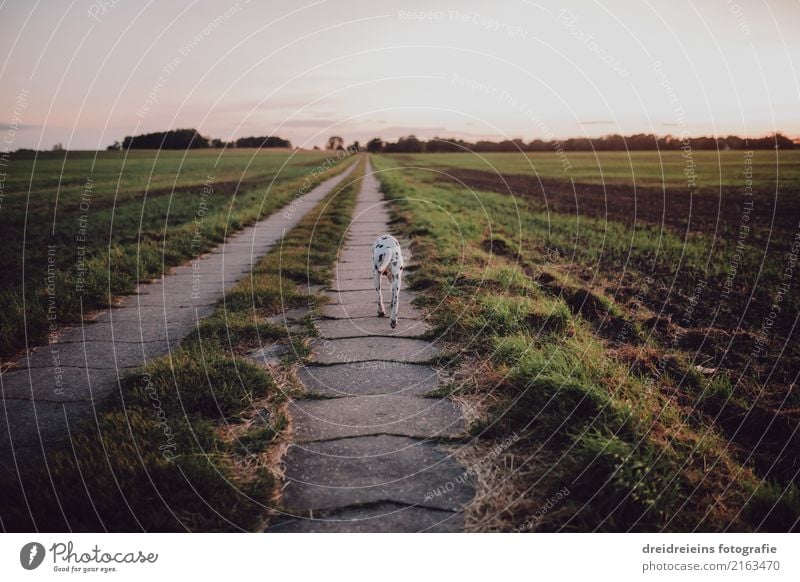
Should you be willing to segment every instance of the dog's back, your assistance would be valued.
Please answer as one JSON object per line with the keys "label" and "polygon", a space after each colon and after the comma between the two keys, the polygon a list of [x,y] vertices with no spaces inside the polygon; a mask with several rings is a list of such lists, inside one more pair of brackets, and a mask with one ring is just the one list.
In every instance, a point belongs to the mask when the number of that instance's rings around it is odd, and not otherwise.
{"label": "dog's back", "polygon": [[[373,267],[381,274],[385,274],[391,279],[394,272],[402,269],[403,265],[402,253],[400,244],[395,237],[387,234],[381,236],[376,239],[373,245]],[[388,269],[391,264],[392,269]]]}

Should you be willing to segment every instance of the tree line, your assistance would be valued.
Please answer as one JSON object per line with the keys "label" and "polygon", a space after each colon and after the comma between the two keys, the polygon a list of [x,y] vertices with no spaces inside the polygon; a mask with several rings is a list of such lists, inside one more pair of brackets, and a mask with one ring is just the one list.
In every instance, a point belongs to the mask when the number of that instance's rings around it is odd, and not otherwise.
{"label": "tree line", "polygon": [[245,148],[291,148],[293,144],[288,140],[276,136],[250,137],[243,137],[231,142],[226,142],[217,138],[211,139],[203,136],[195,129],[189,128],[150,133],[134,136],[126,136],[121,143],[116,141],[106,149],[109,150],[148,149],[172,149],[183,150],[187,149],[232,147]]}
{"label": "tree line", "polygon": [[[793,140],[780,133],[757,138],[745,138],[733,135],[722,137],[689,137],[684,139],[669,135],[640,134],[626,135],[613,134],[592,138],[570,138],[563,140],[553,139],[549,140],[535,139],[527,142],[520,138],[499,141],[483,140],[472,142],[461,139],[435,137],[428,140],[422,140],[413,135],[401,137],[392,142],[377,137],[369,140],[364,147],[357,141],[346,147],[343,137],[331,136],[326,143],[326,149],[360,151],[364,149],[373,153],[406,153],[475,152],[620,151],[645,151],[691,149],[696,150],[731,150],[800,149],[800,140]],[[179,150],[205,148],[292,148],[290,140],[275,136],[245,137],[229,142],[203,136],[195,129],[187,128],[124,137],[122,142],[116,141],[106,150],[149,149],[175,149]],[[62,151],[62,144],[55,144],[53,151]],[[35,151],[21,148],[18,153]]]}
{"label": "tree line", "polygon": [[392,143],[375,137],[367,143],[366,150],[375,153],[413,153],[464,152],[468,151],[485,152],[516,152],[520,151],[533,152],[556,151],[621,151],[678,150],[684,148],[699,150],[793,149],[800,148],[800,142],[794,141],[779,133],[759,138],[743,138],[738,136],[716,137],[692,137],[683,139],[668,135],[659,137],[653,134],[637,134],[626,136],[616,134],[593,138],[571,138],[563,140],[545,140],[537,139],[527,142],[521,139],[497,141],[483,140],[472,142],[454,138],[443,138],[435,137],[427,141],[421,140],[413,135],[402,137]]}

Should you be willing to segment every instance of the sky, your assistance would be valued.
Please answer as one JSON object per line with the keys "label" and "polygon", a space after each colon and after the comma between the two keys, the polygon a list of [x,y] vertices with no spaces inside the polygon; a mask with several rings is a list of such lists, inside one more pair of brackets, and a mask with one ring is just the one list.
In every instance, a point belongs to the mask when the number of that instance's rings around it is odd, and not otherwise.
{"label": "sky", "polygon": [[800,138],[800,4],[797,0],[545,1],[514,0],[494,1],[315,0],[278,1],[238,0],[0,0],[0,147],[50,149],[57,141],[69,149],[101,149],[127,135],[185,127],[196,127],[203,135],[229,140],[252,135],[278,135],[301,147],[323,146],[329,135],[341,135],[348,143],[377,136],[389,140],[412,133],[423,138],[442,136],[469,139],[546,139],[624,133],[760,136],[778,131]]}

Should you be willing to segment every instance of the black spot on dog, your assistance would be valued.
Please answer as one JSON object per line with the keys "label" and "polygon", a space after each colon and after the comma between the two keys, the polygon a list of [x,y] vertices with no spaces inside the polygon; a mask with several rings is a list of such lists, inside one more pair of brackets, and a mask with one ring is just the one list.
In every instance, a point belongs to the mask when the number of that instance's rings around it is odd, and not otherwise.
{"label": "black spot on dog", "polygon": [[384,258],[384,254],[380,254],[382,255],[379,255],[379,257],[378,261],[381,262],[382,262],[383,258]]}

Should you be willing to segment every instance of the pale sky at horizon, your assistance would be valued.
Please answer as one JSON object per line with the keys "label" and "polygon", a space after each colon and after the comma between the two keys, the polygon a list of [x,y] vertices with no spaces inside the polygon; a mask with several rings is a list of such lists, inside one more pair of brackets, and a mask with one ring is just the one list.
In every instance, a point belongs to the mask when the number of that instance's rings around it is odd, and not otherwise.
{"label": "pale sky at horizon", "polygon": [[[188,0],[171,2],[94,0],[6,2],[0,4],[0,146],[48,149],[58,141],[70,149],[101,149],[126,135],[183,127],[197,127],[203,134],[228,140],[250,135],[279,135],[302,147],[322,146],[329,135],[342,135],[347,142],[379,136],[387,140],[410,134],[474,139],[540,138],[629,133],[762,136],[777,131],[800,138],[800,2],[794,0],[756,2],[712,0],[662,2],[578,1],[563,2],[438,0],[431,2],[352,1],[280,2]],[[408,14],[424,10],[427,17],[415,20]]]}

